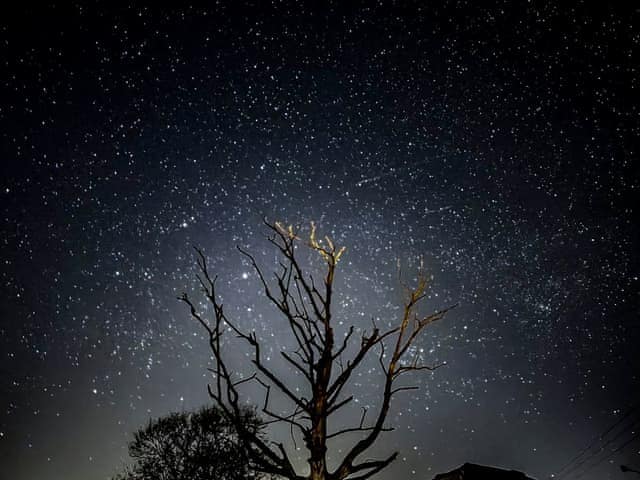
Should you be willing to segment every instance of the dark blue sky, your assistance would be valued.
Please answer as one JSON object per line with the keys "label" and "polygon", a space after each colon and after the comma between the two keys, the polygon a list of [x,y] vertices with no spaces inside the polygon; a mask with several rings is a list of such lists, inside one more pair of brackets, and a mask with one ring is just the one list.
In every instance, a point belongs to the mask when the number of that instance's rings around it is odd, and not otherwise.
{"label": "dark blue sky", "polygon": [[[108,478],[122,467],[131,433],[151,417],[206,403],[208,346],[175,295],[195,288],[192,244],[203,247],[221,278],[227,307],[276,351],[287,329],[259,295],[255,275],[234,249],[237,243],[256,252],[268,271],[275,263],[261,223],[263,217],[303,225],[314,220],[348,249],[339,277],[338,305],[345,324],[368,325],[371,317],[393,321],[401,300],[395,273],[398,259],[411,271],[421,255],[434,280],[429,309],[459,303],[460,307],[419,341],[426,358],[449,366],[416,379],[422,390],[399,399],[391,419],[398,431],[386,435],[379,452],[400,448],[402,457],[381,477],[426,479],[468,461],[520,469],[540,479],[560,469],[608,427],[623,418],[615,430],[567,468],[565,478],[622,478],[619,463],[640,466],[638,420],[638,236],[637,216],[638,168],[638,13],[632,7],[560,5],[555,2],[497,2],[490,7],[463,2],[334,2],[310,8],[307,3],[221,2],[207,9],[115,8],[106,3],[45,7],[20,4],[0,19],[0,117],[2,217],[0,351],[0,465],[12,480]],[[354,390],[360,403],[375,407],[378,389],[374,364],[363,369]]]}

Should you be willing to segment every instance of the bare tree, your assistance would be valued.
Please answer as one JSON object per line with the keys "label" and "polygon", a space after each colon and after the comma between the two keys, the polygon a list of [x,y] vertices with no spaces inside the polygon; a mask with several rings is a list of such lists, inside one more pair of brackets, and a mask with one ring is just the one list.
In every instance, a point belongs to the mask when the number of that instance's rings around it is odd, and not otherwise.
{"label": "bare tree", "polygon": [[[354,338],[354,326],[350,327],[343,339],[336,341],[332,308],[334,280],[337,266],[345,251],[344,247],[338,248],[329,237],[318,240],[313,223],[307,239],[303,240],[294,228],[265,222],[270,232],[268,239],[278,251],[282,259],[272,281],[268,281],[253,255],[239,247],[239,251],[248,259],[260,279],[266,296],[286,320],[297,349],[293,352],[281,351],[282,359],[302,375],[308,387],[308,395],[302,395],[268,365],[262,353],[261,344],[255,332],[245,332],[226,314],[216,290],[217,276],[210,275],[204,253],[197,248],[199,273],[198,279],[206,298],[213,308],[213,318],[208,321],[186,293],[179,298],[189,306],[191,314],[207,332],[214,361],[213,369],[214,381],[209,387],[210,395],[235,426],[256,469],[292,480],[366,480],[387,467],[397,457],[398,451],[383,459],[360,459],[384,431],[392,430],[385,423],[395,393],[418,388],[397,383],[398,379],[405,374],[422,370],[433,370],[440,365],[422,365],[414,349],[410,348],[427,325],[441,319],[453,306],[421,317],[416,310],[427,289],[427,280],[421,270],[416,286],[410,288],[403,284],[407,295],[401,317],[394,328],[380,330],[374,323],[371,333]],[[262,412],[272,423],[285,423],[301,437],[308,452],[308,474],[298,473],[284,444],[268,442],[246,429],[240,420],[242,416],[239,387],[250,381],[258,382],[266,389]],[[353,401],[353,395],[346,394],[353,373],[369,355],[376,355],[383,375],[381,402],[371,422],[366,422],[366,409],[356,423],[330,432],[329,421],[333,415]],[[226,333],[235,334],[252,349],[253,375],[242,378],[233,373],[227,361],[222,340]],[[323,276],[321,285],[312,275],[305,271],[297,253],[302,245],[317,253],[323,264]],[[340,457],[328,462],[328,441],[347,434],[356,435],[353,445]],[[270,402],[272,389],[287,398],[292,406],[289,414],[283,414],[273,408]]]}

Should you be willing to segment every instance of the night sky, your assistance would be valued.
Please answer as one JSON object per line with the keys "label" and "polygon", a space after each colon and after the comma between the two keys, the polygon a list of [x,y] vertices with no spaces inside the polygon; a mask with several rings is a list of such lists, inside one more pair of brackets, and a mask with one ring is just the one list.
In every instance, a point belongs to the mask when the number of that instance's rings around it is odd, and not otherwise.
{"label": "night sky", "polygon": [[[638,12],[630,6],[559,6],[560,2],[497,2],[488,9],[471,0],[451,2],[295,2],[220,2],[206,9],[117,8],[105,3],[34,8],[23,2],[0,18],[1,271],[0,334],[0,479],[108,479],[124,466],[131,433],[153,417],[206,404],[210,353],[204,335],[175,296],[197,290],[192,244],[203,248],[217,274],[228,313],[259,333],[269,353],[286,344],[287,327],[260,294],[257,277],[234,246],[251,249],[268,273],[277,267],[275,253],[266,240],[263,217],[307,227],[311,221],[347,248],[336,282],[337,329],[396,321],[402,301],[397,264],[411,277],[421,257],[434,280],[424,312],[457,303],[459,307],[423,335],[417,345],[426,361],[448,366],[414,377],[422,389],[399,396],[388,420],[398,429],[385,435],[375,454],[401,450],[400,459],[378,477],[426,480],[468,461],[519,469],[539,479],[548,478],[584,450],[560,478],[605,479],[632,478],[619,464],[640,468],[639,251],[638,223]],[[373,362],[361,369],[353,387],[359,405],[375,407],[380,379]],[[240,370],[244,356],[234,348],[231,359]],[[262,398],[247,391],[250,403]]]}

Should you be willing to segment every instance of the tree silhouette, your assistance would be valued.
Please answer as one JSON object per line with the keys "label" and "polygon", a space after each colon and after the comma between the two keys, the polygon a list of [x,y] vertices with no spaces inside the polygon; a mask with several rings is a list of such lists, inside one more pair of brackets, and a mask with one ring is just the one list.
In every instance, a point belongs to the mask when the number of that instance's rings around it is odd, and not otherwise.
{"label": "tree silhouette", "polygon": [[114,480],[256,480],[262,475],[250,470],[246,452],[236,433],[235,424],[241,424],[244,431],[259,438],[261,422],[252,410],[242,409],[232,425],[218,407],[208,407],[192,413],[188,412],[175,413],[150,421],[148,425],[134,434],[134,439],[129,445],[129,455],[135,460],[134,465],[126,469],[124,474],[116,476]]}
{"label": "tree silhouette", "polygon": [[[285,319],[295,345],[295,351],[280,351],[282,359],[305,378],[306,392],[302,393],[274,371],[263,354],[262,344],[255,332],[245,332],[226,313],[216,290],[217,277],[210,274],[204,253],[197,248],[199,273],[197,278],[204,294],[213,311],[211,320],[205,319],[203,312],[186,293],[179,298],[189,306],[191,316],[206,330],[213,359],[214,383],[208,387],[210,395],[236,429],[255,469],[292,480],[365,480],[387,467],[397,457],[398,451],[385,458],[373,460],[359,458],[376,442],[383,431],[391,430],[385,423],[392,399],[397,392],[418,388],[396,383],[400,377],[410,372],[436,369],[438,365],[421,365],[415,349],[410,348],[426,326],[442,318],[451,307],[423,316],[417,315],[417,306],[425,296],[427,281],[421,269],[416,285],[410,288],[405,285],[406,300],[396,327],[381,331],[374,323],[370,334],[363,333],[358,340],[354,338],[354,326],[350,327],[342,339],[336,340],[332,307],[334,280],[338,264],[345,251],[344,247],[338,248],[329,237],[318,240],[314,223],[305,241],[294,228],[264,221],[271,235],[267,238],[281,256],[280,266],[272,281],[268,281],[253,255],[239,247],[239,251],[248,259],[261,282],[265,295]],[[286,424],[304,443],[309,455],[307,473],[299,473],[283,443],[268,442],[243,425],[239,386],[253,381],[257,382],[266,389],[262,410],[268,422]],[[348,426],[341,425],[335,430],[329,430],[332,416],[352,402],[353,396],[346,391],[353,373],[369,355],[376,355],[383,375],[380,403],[372,421],[367,422],[365,409],[359,420]],[[232,371],[223,340],[225,334],[236,335],[252,349],[253,375],[242,377]],[[304,246],[316,253],[322,264],[322,284],[305,268],[297,253]],[[328,461],[328,441],[348,434],[356,435],[357,439],[345,453]],[[287,414],[273,408],[272,389],[291,403]]]}

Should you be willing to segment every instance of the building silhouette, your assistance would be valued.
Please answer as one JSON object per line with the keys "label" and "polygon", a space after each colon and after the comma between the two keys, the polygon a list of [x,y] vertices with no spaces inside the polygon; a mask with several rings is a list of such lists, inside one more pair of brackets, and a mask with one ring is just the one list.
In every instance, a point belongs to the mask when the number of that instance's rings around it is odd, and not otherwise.
{"label": "building silhouette", "polygon": [[499,468],[469,463],[466,463],[461,466],[449,472],[436,475],[433,480],[535,480],[521,472],[513,470],[507,470]]}

